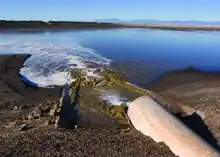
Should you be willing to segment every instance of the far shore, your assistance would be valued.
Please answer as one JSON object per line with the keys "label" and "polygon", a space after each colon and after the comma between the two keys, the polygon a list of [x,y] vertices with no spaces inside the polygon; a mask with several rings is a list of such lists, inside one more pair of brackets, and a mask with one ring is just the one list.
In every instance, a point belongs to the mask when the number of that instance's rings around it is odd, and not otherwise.
{"label": "far shore", "polygon": [[169,30],[188,31],[193,31],[197,30],[204,31],[220,31],[220,26],[203,25],[199,26],[189,25],[182,25],[162,24],[141,24],[121,23],[114,23],[94,22],[78,22],[58,21],[51,21],[47,22],[41,21],[10,21],[0,20],[0,30],[11,29],[58,29],[62,28],[66,29],[77,28],[143,28],[154,29]]}

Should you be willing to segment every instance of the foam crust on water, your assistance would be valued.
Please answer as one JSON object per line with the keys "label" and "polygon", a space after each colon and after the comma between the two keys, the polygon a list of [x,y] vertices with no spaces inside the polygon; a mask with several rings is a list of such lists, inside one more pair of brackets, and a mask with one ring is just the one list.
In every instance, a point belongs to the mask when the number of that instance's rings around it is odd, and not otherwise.
{"label": "foam crust on water", "polygon": [[120,94],[116,91],[113,90],[109,91],[102,91],[102,93],[100,97],[100,99],[105,101],[109,104],[114,105],[119,105],[124,104],[128,105],[129,103],[128,98],[120,96]]}
{"label": "foam crust on water", "polygon": [[24,67],[19,71],[30,80],[40,85],[40,86],[63,85],[69,83],[73,81],[70,72],[73,69],[80,69],[88,73],[88,75],[92,75],[91,71],[92,71],[96,68],[89,68],[87,63],[94,63],[98,65],[105,65],[110,63],[110,60],[107,59],[98,54],[92,49],[87,48],[83,47],[76,43],[65,44],[59,43],[49,43],[35,42],[37,41],[31,42],[23,42],[12,41],[4,43],[0,42],[0,51],[6,53],[25,53],[33,55],[24,63]]}

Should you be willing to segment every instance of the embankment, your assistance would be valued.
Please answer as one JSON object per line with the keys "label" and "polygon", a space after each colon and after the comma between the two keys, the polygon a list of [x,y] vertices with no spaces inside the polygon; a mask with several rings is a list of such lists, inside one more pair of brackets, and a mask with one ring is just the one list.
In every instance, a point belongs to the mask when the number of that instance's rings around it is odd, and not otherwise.
{"label": "embankment", "polygon": [[[203,120],[209,129],[213,134],[220,145],[220,95],[219,97],[220,89],[220,72],[210,72],[193,69],[186,69],[182,70],[172,71],[165,73],[160,77],[154,81],[146,84],[142,86],[159,94],[172,105],[187,106],[201,113]],[[192,127],[197,125],[192,121],[190,123]],[[196,128],[198,132],[200,128]],[[203,134],[201,130],[199,131]]]}

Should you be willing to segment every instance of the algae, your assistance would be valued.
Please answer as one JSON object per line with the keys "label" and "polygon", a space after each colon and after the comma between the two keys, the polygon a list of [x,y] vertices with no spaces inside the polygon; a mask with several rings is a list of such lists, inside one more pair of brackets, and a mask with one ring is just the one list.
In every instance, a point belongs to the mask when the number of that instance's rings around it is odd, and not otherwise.
{"label": "algae", "polygon": [[[116,71],[109,69],[102,69],[98,71],[98,77],[87,76],[85,72],[76,72],[73,77],[77,81],[75,81],[70,85],[71,87],[71,103],[74,104],[76,103],[77,92],[79,92],[79,96],[80,102],[78,105],[85,110],[93,110],[100,114],[103,114],[108,116],[118,121],[123,122],[127,121],[126,118],[126,110],[127,106],[124,104],[118,105],[120,106],[115,106],[104,101],[100,99],[101,91],[106,90],[116,89],[116,90],[121,92],[120,94],[128,96],[130,102],[131,101],[140,96],[142,96],[148,94],[145,90],[139,88],[134,85],[130,84],[127,80],[122,78],[118,75],[117,75]],[[76,90],[80,89],[80,91]]]}

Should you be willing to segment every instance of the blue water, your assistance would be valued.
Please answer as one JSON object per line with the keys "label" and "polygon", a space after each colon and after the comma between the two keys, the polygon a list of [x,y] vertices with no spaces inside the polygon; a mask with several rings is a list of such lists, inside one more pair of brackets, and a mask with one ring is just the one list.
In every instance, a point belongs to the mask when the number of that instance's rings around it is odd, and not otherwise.
{"label": "blue water", "polygon": [[[29,30],[21,31],[12,31],[0,32],[0,53],[29,53],[34,54],[32,59],[28,60],[24,72],[28,77],[33,79],[35,82],[45,84],[49,82],[53,84],[61,84],[66,81],[64,77],[69,77],[63,72],[67,72],[72,67],[75,62],[80,67],[86,66],[82,63],[89,61],[94,61],[100,64],[109,64],[109,60],[111,60],[110,65],[133,83],[141,84],[142,83],[148,82],[157,77],[162,73],[170,70],[187,68],[188,66],[192,65],[197,68],[207,70],[220,70],[220,32],[185,31],[178,31],[158,30],[126,28],[126,29],[119,28],[117,29],[84,29],[52,31],[38,30],[33,31]],[[58,77],[59,77],[61,81],[57,83]],[[29,72],[34,70],[35,74]],[[59,71],[58,75],[55,73]],[[72,57],[70,61],[69,57]]]}

